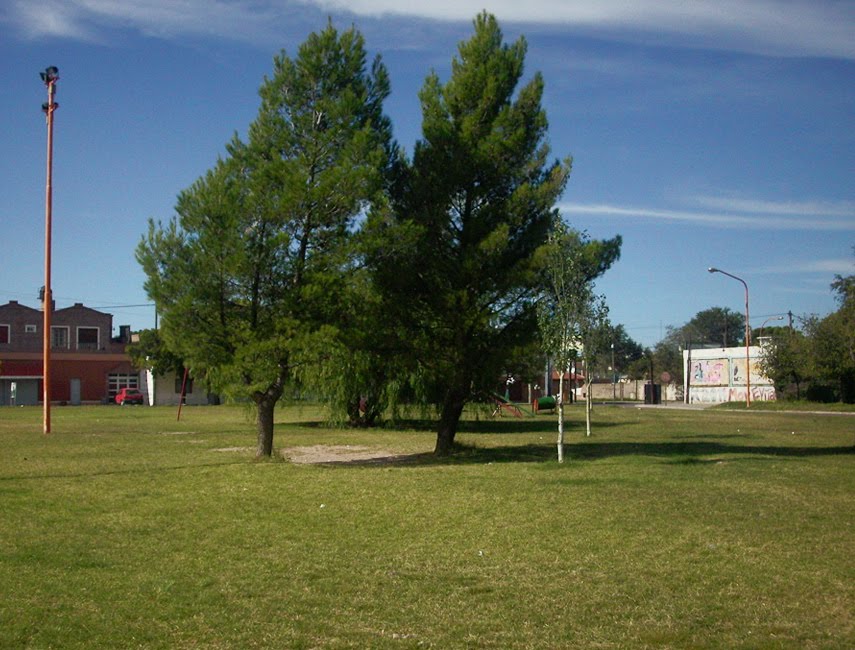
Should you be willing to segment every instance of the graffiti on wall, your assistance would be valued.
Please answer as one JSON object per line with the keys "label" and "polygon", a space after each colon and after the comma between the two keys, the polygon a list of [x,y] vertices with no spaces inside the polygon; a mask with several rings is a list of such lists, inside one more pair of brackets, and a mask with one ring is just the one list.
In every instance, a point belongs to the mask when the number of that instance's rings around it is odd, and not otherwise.
{"label": "graffiti on wall", "polygon": [[[690,382],[692,386],[737,386],[745,384],[745,376],[746,360],[737,358],[731,359],[725,358],[692,361]],[[750,380],[752,385],[771,385],[771,381],[763,375],[756,360],[751,358],[750,368],[751,372]]]}
{"label": "graffiti on wall", "polygon": [[729,360],[725,358],[720,359],[714,359],[693,361],[691,367],[691,384],[694,386],[713,386],[728,385],[729,381]]}
{"label": "graffiti on wall", "polygon": [[764,375],[760,366],[759,351],[755,346],[749,353],[753,356],[747,361],[744,348],[730,348],[718,350],[707,358],[689,358],[690,351],[684,351],[684,358],[689,364],[689,371],[686,376],[689,402],[706,403],[719,403],[733,401],[745,401],[747,396],[746,380],[750,379],[751,401],[772,401],[777,399],[772,381]]}
{"label": "graffiti on wall", "polygon": [[[698,403],[713,404],[734,401],[746,401],[746,388],[742,386],[731,387],[725,386],[711,386],[694,388],[690,393],[690,403]],[[776,394],[773,386],[769,385],[751,386],[751,401],[776,401]]]}
{"label": "graffiti on wall", "polygon": [[[731,385],[745,385],[745,376],[746,360],[744,359],[731,359]],[[750,369],[750,382],[752,385],[771,385],[772,382],[762,373],[756,360],[751,358]]]}

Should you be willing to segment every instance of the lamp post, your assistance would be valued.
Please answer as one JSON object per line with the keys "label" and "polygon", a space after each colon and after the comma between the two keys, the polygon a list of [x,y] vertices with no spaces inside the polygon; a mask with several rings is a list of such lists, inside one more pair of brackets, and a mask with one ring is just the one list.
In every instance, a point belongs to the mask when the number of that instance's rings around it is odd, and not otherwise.
{"label": "lamp post", "polygon": [[611,351],[611,366],[613,389],[613,400],[617,399],[616,398],[616,382],[617,376],[615,364],[615,347],[613,341],[610,345]]}
{"label": "lamp post", "polygon": [[761,324],[759,338],[763,338],[763,329],[767,323],[773,320],[781,321],[785,319],[783,315],[778,315],[774,316],[768,318]]}
{"label": "lamp post", "polygon": [[725,271],[711,266],[708,270],[709,273],[720,273],[732,278],[742,283],[745,290],[745,338],[746,360],[746,408],[750,408],[750,349],[750,332],[749,309],[749,295],[747,283],[741,278]]}
{"label": "lamp post", "polygon": [[54,100],[56,89],[56,83],[59,79],[58,68],[52,65],[39,74],[47,89],[48,101],[42,104],[42,109],[46,115],[47,127],[47,162],[46,185],[45,238],[45,278],[43,310],[43,433],[48,434],[51,430],[50,407],[50,365],[52,296],[51,285],[51,250],[52,208],[52,171],[53,149],[53,114],[59,105]]}

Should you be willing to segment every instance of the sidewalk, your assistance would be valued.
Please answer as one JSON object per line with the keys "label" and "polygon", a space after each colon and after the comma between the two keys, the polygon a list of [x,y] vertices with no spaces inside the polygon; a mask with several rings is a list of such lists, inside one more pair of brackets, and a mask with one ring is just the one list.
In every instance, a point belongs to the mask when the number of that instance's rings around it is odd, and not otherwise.
{"label": "sidewalk", "polygon": [[603,401],[595,403],[610,406],[615,406],[627,408],[667,408],[671,409],[702,410],[714,405],[712,404],[704,404],[700,403],[686,404],[682,402],[674,401],[664,401],[659,404],[650,404],[640,401]]}
{"label": "sidewalk", "polygon": [[[639,401],[605,401],[596,403],[608,406],[613,406],[627,408],[659,408],[687,410],[702,410],[719,404],[711,404],[699,403],[687,404],[675,401],[664,402],[660,404],[649,404]],[[855,412],[830,411],[814,410],[767,410],[760,408],[752,410],[748,409],[742,410],[733,409],[733,412],[746,413],[756,412],[763,413],[781,413],[792,414],[817,415],[848,416],[855,417]]]}

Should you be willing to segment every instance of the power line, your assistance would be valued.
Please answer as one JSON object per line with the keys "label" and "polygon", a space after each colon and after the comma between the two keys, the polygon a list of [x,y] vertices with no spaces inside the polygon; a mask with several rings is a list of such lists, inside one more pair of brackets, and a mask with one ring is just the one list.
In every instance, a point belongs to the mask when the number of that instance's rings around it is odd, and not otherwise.
{"label": "power line", "polygon": [[142,304],[135,304],[117,305],[113,305],[99,306],[100,309],[109,309],[132,308],[155,307],[155,303],[146,303]]}

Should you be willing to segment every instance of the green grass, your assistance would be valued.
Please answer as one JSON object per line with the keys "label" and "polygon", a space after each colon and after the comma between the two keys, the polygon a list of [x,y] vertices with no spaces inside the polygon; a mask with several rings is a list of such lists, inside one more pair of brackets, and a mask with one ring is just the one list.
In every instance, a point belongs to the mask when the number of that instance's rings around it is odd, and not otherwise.
{"label": "green grass", "polygon": [[462,451],[444,462],[431,458],[434,436],[429,423],[417,420],[378,431],[332,429],[320,424],[320,409],[291,407],[277,412],[275,446],[364,445],[413,456],[408,462],[309,465],[253,460],[254,428],[244,408],[187,407],[177,423],[174,408],[62,407],[53,410],[53,434],[42,436],[40,409],[0,409],[0,648],[855,648],[855,419],[851,416],[595,407],[593,437],[585,440],[582,407],[571,407],[566,463],[555,462],[555,417],[490,419],[473,412],[458,435]]}
{"label": "green grass", "polygon": [[[777,411],[790,411],[855,413],[855,404],[841,403],[843,402],[825,403],[813,402],[805,400],[779,400],[777,401],[753,401],[750,408],[754,410]],[[721,410],[736,409],[746,409],[745,401],[737,402],[724,403],[713,406],[712,408]]]}

